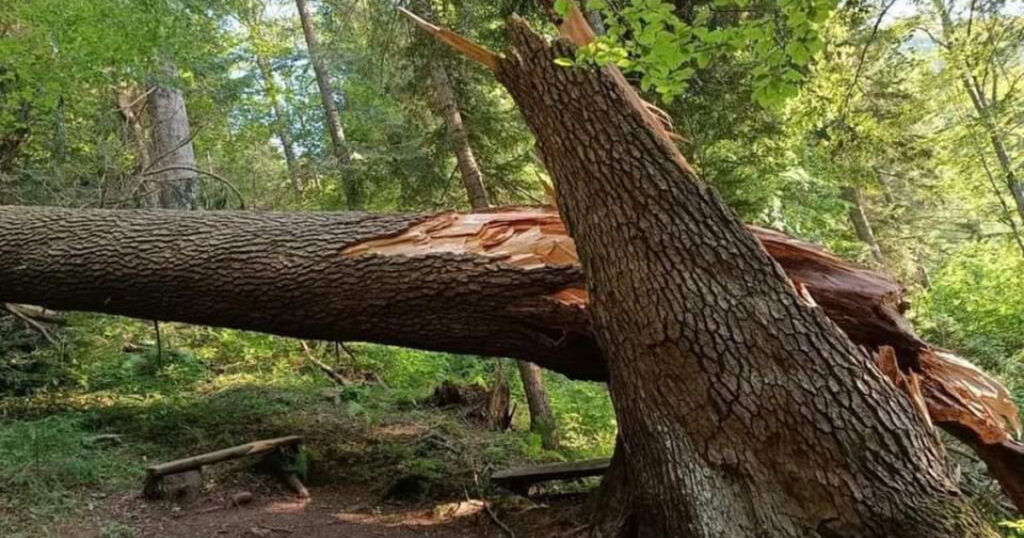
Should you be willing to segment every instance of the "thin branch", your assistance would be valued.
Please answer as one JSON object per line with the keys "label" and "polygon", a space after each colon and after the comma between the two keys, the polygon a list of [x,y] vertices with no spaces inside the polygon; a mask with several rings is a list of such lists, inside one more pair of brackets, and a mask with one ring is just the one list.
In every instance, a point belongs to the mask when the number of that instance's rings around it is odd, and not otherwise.
{"label": "thin branch", "polygon": [[929,29],[923,26],[916,26],[912,29],[921,31],[927,35],[932,42],[941,47],[945,49],[949,50],[949,44],[935,36]]}
{"label": "thin branch", "polygon": [[347,380],[336,372],[330,367],[315,357],[312,351],[308,345],[304,340],[300,340],[301,346],[308,360],[318,367],[322,371],[333,381],[340,386],[346,386],[349,384]]}
{"label": "thin branch", "polygon": [[27,324],[41,334],[49,343],[55,347],[60,348],[60,344],[50,335],[48,330],[40,323],[22,313],[16,308],[9,304],[4,303],[4,309]]}
{"label": "thin branch", "polygon": [[190,136],[182,140],[173,148],[167,151],[151,161],[145,170],[143,170],[144,174],[151,168],[161,161],[177,151],[186,145],[192,142],[197,135],[202,130],[202,125],[191,130]]}
{"label": "thin branch", "polygon": [[156,87],[155,86],[141,94],[130,102],[118,105],[112,112],[118,113],[118,112],[122,113],[126,110],[131,110],[136,105],[146,99],[155,91]]}
{"label": "thin branch", "polygon": [[[245,199],[238,188],[230,181],[222,176],[210,171],[205,171],[197,168],[186,166],[172,166],[153,171],[145,172],[140,175],[143,177],[155,175],[170,171],[189,171],[210,177],[220,182],[229,188],[235,195],[238,198],[240,209],[246,209],[246,204]],[[173,180],[159,180],[162,181],[175,181]]]}

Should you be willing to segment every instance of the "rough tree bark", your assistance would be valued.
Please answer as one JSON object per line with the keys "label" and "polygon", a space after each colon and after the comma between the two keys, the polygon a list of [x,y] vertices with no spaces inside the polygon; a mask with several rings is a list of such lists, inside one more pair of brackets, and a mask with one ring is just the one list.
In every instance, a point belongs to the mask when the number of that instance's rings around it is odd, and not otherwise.
{"label": "rough tree bark", "polygon": [[711,188],[701,182],[617,69],[564,69],[554,62],[575,52],[565,40],[550,45],[518,18],[509,23],[511,47],[495,72],[514,98],[535,135],[544,160],[557,183],[559,206],[577,246],[586,275],[595,335],[608,364],[610,390],[618,419],[628,481],[604,486],[625,488],[632,516],[627,524],[600,528],[604,533],[649,536],[995,536],[960,495],[946,467],[944,451],[926,419],[817,306],[799,295],[790,281]]}
{"label": "rough tree bark", "polygon": [[[0,207],[0,302],[31,303],[62,310],[79,310],[260,331],[294,337],[332,341],[360,340],[425,349],[528,360],[576,379],[607,380],[607,370],[592,334],[575,247],[553,209],[521,208],[466,215],[422,215],[197,213]],[[1007,391],[978,371],[919,340],[903,317],[902,288],[877,274],[850,265],[816,247],[772,231],[750,228],[799,289],[805,291],[856,343],[867,348],[893,347],[901,371],[918,376],[929,414],[937,424],[958,433],[982,455],[1018,505],[1024,508],[1024,456],[1007,432],[1018,431],[1017,412]]]}
{"label": "rough tree bark", "polygon": [[199,185],[197,172],[191,171],[197,168],[192,141],[192,135],[185,101],[181,92],[169,84],[179,78],[177,68],[169,64],[164,70],[164,80],[153,86],[147,101],[147,109],[150,117],[151,145],[149,166],[156,170],[168,169],[147,179],[157,191],[160,207],[170,209],[197,209]]}
{"label": "rough tree bark", "polygon": [[[462,114],[451,81],[443,64],[436,61],[431,67],[431,74],[437,108],[444,119],[450,139],[455,148],[455,152],[460,173],[471,206],[474,211],[487,210],[490,206],[489,197],[485,187],[483,176],[469,138],[469,133],[463,121]],[[516,361],[530,413],[530,430],[541,435],[543,447],[554,450],[558,445],[555,417],[552,411],[540,367],[526,361]],[[495,382],[499,384],[504,381],[499,377]]]}
{"label": "rough tree bark", "polygon": [[347,206],[351,210],[362,209],[365,203],[363,187],[354,175],[350,173],[351,156],[337,109],[330,77],[322,58],[311,12],[306,0],[295,0],[307,46],[308,53],[316,78],[332,147],[332,152],[340,168]]}
{"label": "rough tree bark", "polygon": [[841,197],[850,204],[848,211],[849,217],[853,226],[858,239],[868,247],[873,259],[881,266],[885,266],[885,259],[882,253],[869,220],[865,212],[861,193],[860,189],[853,187],[844,187],[841,192]]}

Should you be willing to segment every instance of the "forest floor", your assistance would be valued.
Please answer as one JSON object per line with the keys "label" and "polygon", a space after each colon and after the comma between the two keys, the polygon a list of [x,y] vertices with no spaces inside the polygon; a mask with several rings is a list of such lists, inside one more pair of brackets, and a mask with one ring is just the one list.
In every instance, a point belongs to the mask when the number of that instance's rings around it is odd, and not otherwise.
{"label": "forest floor", "polygon": [[[0,397],[0,536],[7,538],[51,537],[210,536],[344,536],[356,538],[375,536],[508,536],[483,508],[486,501],[496,516],[519,536],[557,536],[580,528],[585,494],[597,480],[550,485],[546,497],[523,499],[488,483],[494,470],[531,462],[565,461],[606,455],[615,432],[572,430],[574,413],[564,412],[569,440],[562,451],[543,451],[538,437],[528,432],[524,405],[511,432],[491,432],[468,417],[465,409],[433,407],[429,402],[430,389],[442,380],[488,380],[487,362],[370,346],[356,347],[357,364],[339,368],[350,381],[339,387],[308,362],[298,342],[257,335],[200,329],[164,327],[165,339],[178,345],[166,347],[159,361],[145,342],[146,325],[76,317],[59,360],[61,377],[24,395]],[[302,501],[272,477],[257,470],[254,457],[204,467],[200,498],[187,502],[146,500],[141,497],[142,470],[149,465],[252,441],[287,435],[304,436],[305,480],[312,497]],[[586,399],[605,395],[587,388],[564,396],[580,402],[581,413],[601,408]],[[329,345],[313,349],[325,361],[339,364]],[[252,502],[232,507],[231,498],[242,491],[252,494]]]}
{"label": "forest floor", "polygon": [[[461,498],[389,502],[382,500],[379,491],[365,485],[328,485],[311,487],[309,499],[300,499],[276,484],[258,477],[240,475],[229,484],[222,484],[189,503],[146,501],[135,490],[117,493],[92,506],[90,510],[48,528],[48,535],[75,538],[134,536],[170,538],[215,537],[345,537],[349,538],[390,537],[505,537],[510,536],[486,511],[482,500]],[[531,501],[506,497],[488,500],[498,520],[517,536],[569,536],[580,530],[584,494],[568,494],[551,499]],[[232,502],[233,497],[243,492],[253,494],[253,501],[239,507]]]}

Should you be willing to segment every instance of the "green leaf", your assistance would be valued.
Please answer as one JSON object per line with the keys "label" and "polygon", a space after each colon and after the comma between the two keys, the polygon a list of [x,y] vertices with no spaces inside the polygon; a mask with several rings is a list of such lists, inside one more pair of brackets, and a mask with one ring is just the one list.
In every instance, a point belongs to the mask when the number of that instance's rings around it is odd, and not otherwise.
{"label": "green leaf", "polygon": [[559,66],[566,67],[570,67],[574,65],[574,63],[571,59],[563,57],[559,57],[554,60],[554,63]]}
{"label": "green leaf", "polygon": [[556,13],[560,16],[566,16],[568,13],[571,5],[569,0],[555,0],[553,7]]}

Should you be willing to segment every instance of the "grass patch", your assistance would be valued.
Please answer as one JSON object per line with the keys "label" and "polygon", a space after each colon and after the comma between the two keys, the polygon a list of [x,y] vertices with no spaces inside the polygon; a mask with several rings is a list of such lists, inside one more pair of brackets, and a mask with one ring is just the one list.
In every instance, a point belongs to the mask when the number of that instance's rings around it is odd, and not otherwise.
{"label": "grass patch", "polygon": [[27,529],[50,524],[58,516],[72,510],[90,495],[101,494],[126,486],[140,475],[141,469],[137,459],[124,448],[110,445],[88,428],[81,417],[65,414],[29,421],[0,422],[0,492],[0,515],[0,536],[15,536]]}

